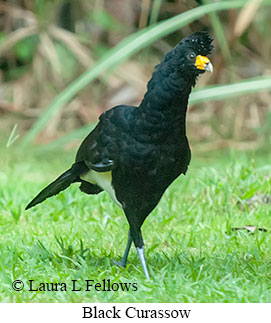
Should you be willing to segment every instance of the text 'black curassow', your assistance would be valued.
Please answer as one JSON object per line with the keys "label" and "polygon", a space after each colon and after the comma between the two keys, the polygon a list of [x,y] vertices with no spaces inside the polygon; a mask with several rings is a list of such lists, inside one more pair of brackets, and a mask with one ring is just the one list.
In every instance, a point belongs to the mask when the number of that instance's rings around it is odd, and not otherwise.
{"label": "text 'black curassow'", "polygon": [[168,186],[181,174],[185,174],[190,161],[191,155],[186,133],[186,115],[189,96],[199,74],[208,71],[212,72],[212,64],[206,56],[211,53],[213,47],[211,44],[212,40],[206,32],[197,32],[180,41],[164,58],[161,63],[157,65],[151,79],[148,83],[146,94],[138,107],[122,105],[117,106],[102,114],[96,127],[84,140],[78,150],[75,162],[70,169],[65,172],[43,190],[27,205],[26,210],[64,190],[73,183],[80,182],[80,190],[88,194],[97,194],[104,190],[108,192],[113,200],[123,209],[129,223],[128,242],[122,259],[115,263],[125,268],[132,241],[134,243],[145,275],[149,279],[149,275],[144,254],[144,244],[141,231],[141,227],[145,219],[155,207]]}

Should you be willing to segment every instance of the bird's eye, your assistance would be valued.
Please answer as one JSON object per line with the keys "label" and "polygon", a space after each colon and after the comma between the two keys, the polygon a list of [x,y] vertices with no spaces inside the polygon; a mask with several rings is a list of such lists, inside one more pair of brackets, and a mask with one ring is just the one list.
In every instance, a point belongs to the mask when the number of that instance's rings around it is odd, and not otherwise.
{"label": "bird's eye", "polygon": [[197,56],[193,53],[192,53],[188,54],[188,56],[189,60],[193,61],[196,57]]}

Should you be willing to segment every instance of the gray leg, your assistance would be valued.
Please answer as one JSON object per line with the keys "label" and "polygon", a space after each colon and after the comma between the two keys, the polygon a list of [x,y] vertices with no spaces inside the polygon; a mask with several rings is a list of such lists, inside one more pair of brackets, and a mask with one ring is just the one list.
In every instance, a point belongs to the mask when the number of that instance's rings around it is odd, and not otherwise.
{"label": "gray leg", "polygon": [[144,245],[143,247],[139,248],[141,247],[136,247],[139,258],[143,269],[143,271],[147,279],[149,279],[150,278],[147,267],[145,258],[144,249]]}
{"label": "gray leg", "polygon": [[144,273],[147,279],[149,279],[150,278],[147,267],[146,262],[144,251],[144,243],[141,230],[139,226],[132,226],[131,224],[130,228],[131,232],[131,236],[135,245],[137,251],[142,267]]}
{"label": "gray leg", "polygon": [[129,229],[128,235],[128,239],[125,251],[123,256],[121,260],[119,261],[117,261],[113,260],[114,264],[118,265],[119,266],[124,268],[126,267],[128,255],[131,247],[132,242],[132,238],[130,232],[130,231]]}
{"label": "gray leg", "polygon": [[122,263],[122,261],[126,264],[127,257],[131,246],[131,242],[133,241],[137,251],[142,267],[144,273],[147,279],[149,279],[150,278],[147,267],[144,252],[144,243],[141,230],[141,227],[146,217],[146,216],[138,214],[135,214],[133,210],[129,210],[127,207],[124,211],[130,226],[128,241],[126,249],[123,257],[120,262]]}

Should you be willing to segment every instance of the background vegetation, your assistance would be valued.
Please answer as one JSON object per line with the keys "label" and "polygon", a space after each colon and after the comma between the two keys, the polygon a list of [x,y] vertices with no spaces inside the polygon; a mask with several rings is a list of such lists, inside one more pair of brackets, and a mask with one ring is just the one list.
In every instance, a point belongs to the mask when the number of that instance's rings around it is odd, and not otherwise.
{"label": "background vegetation", "polygon": [[[235,301],[270,302],[270,209],[271,77],[270,60],[271,0],[199,1],[163,0],[35,0],[0,1],[0,132],[1,136],[0,201],[0,271],[1,286],[0,301],[202,301]],[[144,226],[151,273],[154,278],[152,282],[146,282],[139,268],[135,252],[131,254],[131,265],[124,271],[112,265],[111,258],[119,258],[126,239],[126,219],[104,193],[90,199],[79,193],[75,187],[29,212],[24,212],[24,206],[36,192],[71,164],[74,157],[74,149],[95,123],[100,113],[118,104],[138,104],[143,96],[154,66],[160,61],[162,56],[184,36],[199,30],[207,30],[214,39],[215,50],[211,58],[215,73],[202,75],[191,97],[187,129],[193,152],[193,161],[187,176],[179,179],[174,183]],[[96,294],[80,293],[45,293],[13,292],[11,282],[16,279],[58,282],[79,278],[100,280],[104,278],[119,281],[138,281],[139,291],[135,293]]]}
{"label": "background vegetation", "polygon": [[[271,86],[270,59],[271,44],[269,34],[271,28],[270,15],[270,0],[234,1],[211,1],[113,0],[66,1],[62,0],[15,1],[0,1],[0,48],[1,86],[0,98],[1,128],[10,133],[15,124],[19,124],[17,131],[26,145],[35,139],[39,143],[48,143],[76,129],[75,137],[82,137],[87,132],[82,127],[96,121],[99,114],[105,110],[120,103],[129,104],[138,104],[142,98],[155,64],[159,62],[162,56],[184,36],[196,30],[207,30],[214,37],[216,50],[212,58],[215,69],[213,75],[206,75],[200,79],[197,89],[213,84],[219,88],[202,97],[199,92],[200,100],[191,101],[188,130],[191,139],[196,139],[203,148],[202,142],[208,143],[206,149],[233,146],[240,148],[256,148],[270,140],[270,90]],[[251,83],[241,84],[244,80],[255,82]],[[73,138],[70,134],[68,142]],[[238,83],[230,88],[232,83]]]}

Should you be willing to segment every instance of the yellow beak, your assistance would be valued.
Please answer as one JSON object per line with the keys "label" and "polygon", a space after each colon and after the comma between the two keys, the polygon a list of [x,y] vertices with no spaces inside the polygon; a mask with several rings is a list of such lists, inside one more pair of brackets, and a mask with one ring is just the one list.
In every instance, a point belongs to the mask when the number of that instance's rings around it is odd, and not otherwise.
{"label": "yellow beak", "polygon": [[198,55],[196,58],[195,65],[197,68],[198,69],[208,71],[212,73],[213,71],[213,67],[210,61],[206,56]]}

